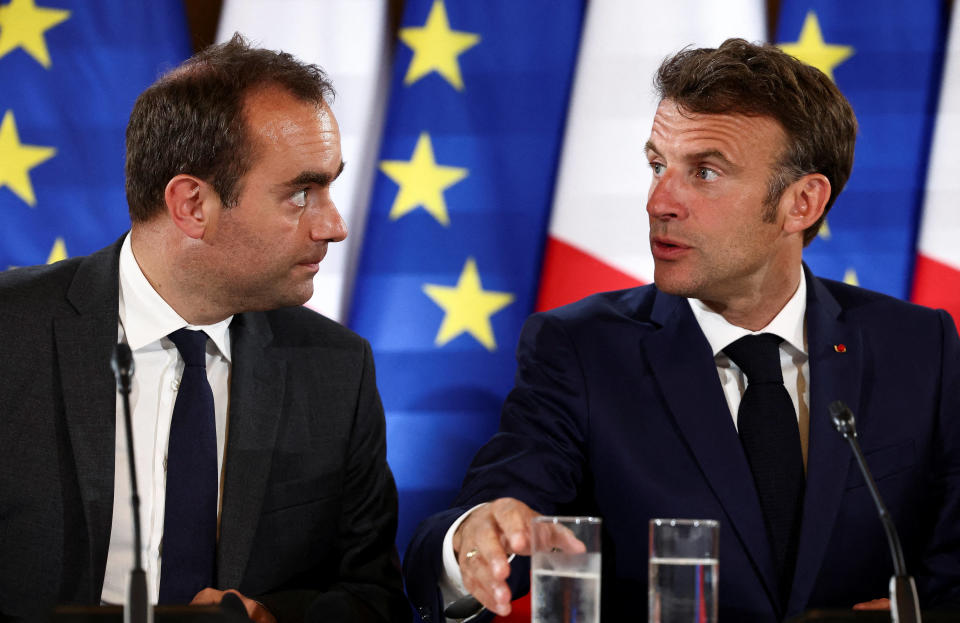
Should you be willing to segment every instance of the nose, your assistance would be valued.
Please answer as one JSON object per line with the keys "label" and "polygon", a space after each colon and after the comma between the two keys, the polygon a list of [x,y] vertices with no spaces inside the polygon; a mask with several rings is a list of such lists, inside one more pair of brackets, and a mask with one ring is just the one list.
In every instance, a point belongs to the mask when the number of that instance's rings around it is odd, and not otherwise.
{"label": "nose", "polygon": [[647,210],[650,220],[669,220],[682,218],[685,213],[684,205],[680,197],[679,182],[669,169],[658,177],[652,178],[650,189],[648,193]]}
{"label": "nose", "polygon": [[326,205],[317,210],[314,218],[310,226],[310,236],[313,241],[318,242],[324,241],[331,242],[339,242],[344,240],[348,234],[346,223],[337,209],[333,201],[329,201]]}

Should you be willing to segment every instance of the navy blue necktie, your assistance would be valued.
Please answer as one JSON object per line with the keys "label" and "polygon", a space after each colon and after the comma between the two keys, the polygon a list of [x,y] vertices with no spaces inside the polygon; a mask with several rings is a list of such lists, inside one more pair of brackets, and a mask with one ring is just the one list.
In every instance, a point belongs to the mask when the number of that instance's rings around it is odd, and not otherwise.
{"label": "navy blue necktie", "polygon": [[159,598],[161,604],[188,604],[197,592],[214,584],[218,490],[217,449],[213,394],[206,375],[205,354],[207,336],[204,332],[181,329],[167,336],[173,341],[185,363],[172,416],[167,453],[166,487]]}
{"label": "navy blue necktie", "polygon": [[742,337],[723,350],[741,369],[748,379],[738,412],[738,432],[752,472],[773,551],[781,600],[785,606],[790,593],[796,561],[802,511],[805,479],[797,416],[793,403],[783,383],[779,346],[783,340],[775,335],[766,333]]}

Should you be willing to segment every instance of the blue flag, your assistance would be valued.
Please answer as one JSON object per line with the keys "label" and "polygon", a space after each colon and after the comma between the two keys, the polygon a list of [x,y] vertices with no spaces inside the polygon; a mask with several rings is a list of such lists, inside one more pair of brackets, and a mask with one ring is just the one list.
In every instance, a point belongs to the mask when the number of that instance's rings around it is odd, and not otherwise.
{"label": "blue flag", "polygon": [[513,353],[521,325],[533,308],[583,11],[579,2],[493,0],[479,3],[408,0],[400,27],[385,128],[354,292],[349,326],[372,341],[377,363],[378,383],[387,413],[388,457],[400,490],[399,547],[403,550],[419,520],[451,504],[473,453],[496,431],[500,407],[512,383],[515,364]]}
{"label": "blue flag", "polygon": [[907,4],[892,0],[847,0],[783,0],[776,40],[780,48],[830,75],[854,108],[860,127],[852,176],[827,218],[827,226],[803,254],[814,272],[821,276],[842,280],[901,298],[908,298],[913,270],[916,237],[943,53],[945,4],[936,0],[923,0]]}
{"label": "blue flag", "polygon": [[91,252],[115,240],[129,225],[124,188],[124,137],[126,124],[137,94],[190,54],[187,25],[180,0],[137,2],[126,0],[71,1],[67,0],[12,0],[0,4],[0,255],[0,268],[37,264]]}

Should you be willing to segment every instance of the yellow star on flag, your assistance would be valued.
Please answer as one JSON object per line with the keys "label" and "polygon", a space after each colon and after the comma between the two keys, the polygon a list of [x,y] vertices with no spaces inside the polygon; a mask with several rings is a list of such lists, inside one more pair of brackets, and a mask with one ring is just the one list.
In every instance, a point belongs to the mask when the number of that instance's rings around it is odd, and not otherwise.
{"label": "yellow star on flag", "polygon": [[396,220],[417,208],[422,207],[440,223],[446,227],[449,223],[449,217],[443,193],[448,188],[468,176],[468,169],[464,168],[440,165],[436,163],[432,143],[428,133],[422,132],[419,137],[410,161],[385,160],[380,163],[380,169],[392,180],[400,186],[389,214],[390,220]]}
{"label": "yellow star on flag", "polygon": [[57,237],[46,262],[48,265],[68,258],[67,252],[63,238]]}
{"label": "yellow star on flag", "polygon": [[6,185],[19,197],[25,202],[32,207],[37,203],[29,175],[29,170],[53,157],[57,151],[53,148],[21,144],[12,110],[8,110],[0,123],[0,188]]}
{"label": "yellow star on flag", "polygon": [[833,69],[854,54],[854,47],[845,45],[829,44],[824,41],[819,21],[814,11],[809,11],[806,16],[797,42],[777,44],[784,52],[820,70],[834,81]]}
{"label": "yellow star on flag", "polygon": [[818,232],[819,237],[824,240],[830,240],[831,236],[831,232],[828,223],[827,219],[824,219]]}
{"label": "yellow star on flag", "polygon": [[445,315],[435,339],[435,344],[441,347],[466,331],[491,352],[497,348],[490,320],[491,316],[513,302],[515,297],[512,293],[483,290],[475,260],[471,256],[466,262],[455,287],[451,287],[433,284],[424,284],[423,292],[435,303],[444,310]]}
{"label": "yellow star on flag", "polygon": [[458,60],[459,55],[477,44],[480,40],[480,35],[468,32],[451,30],[443,0],[434,0],[424,27],[409,27],[400,29],[399,38],[413,50],[413,56],[404,79],[404,84],[408,86],[432,72],[436,71],[458,91],[463,90],[463,83]]}
{"label": "yellow star on flag", "polygon": [[858,277],[855,269],[851,267],[847,269],[845,273],[843,278],[843,282],[849,285],[856,286],[860,285]]}
{"label": "yellow star on flag", "polygon": [[21,47],[45,68],[50,69],[51,62],[44,35],[46,31],[68,19],[71,12],[67,10],[37,7],[33,0],[12,0],[9,4],[0,6],[0,58],[16,48]]}

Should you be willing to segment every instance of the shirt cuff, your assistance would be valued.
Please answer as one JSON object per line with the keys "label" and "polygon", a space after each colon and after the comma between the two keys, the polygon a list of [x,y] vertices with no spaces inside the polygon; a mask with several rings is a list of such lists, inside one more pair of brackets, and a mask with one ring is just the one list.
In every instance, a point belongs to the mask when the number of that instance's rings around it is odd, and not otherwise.
{"label": "shirt cuff", "polygon": [[445,535],[442,546],[443,568],[444,573],[440,579],[439,586],[443,599],[443,603],[447,605],[468,594],[464,586],[461,572],[453,549],[452,540],[454,533],[466,518],[477,509],[487,504],[482,503],[473,507],[461,515],[449,528]]}

